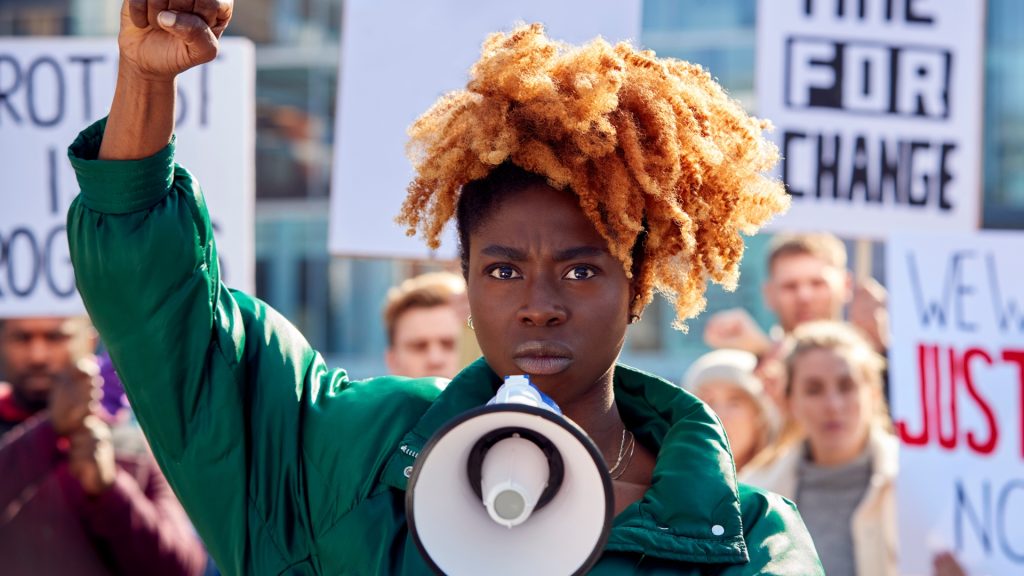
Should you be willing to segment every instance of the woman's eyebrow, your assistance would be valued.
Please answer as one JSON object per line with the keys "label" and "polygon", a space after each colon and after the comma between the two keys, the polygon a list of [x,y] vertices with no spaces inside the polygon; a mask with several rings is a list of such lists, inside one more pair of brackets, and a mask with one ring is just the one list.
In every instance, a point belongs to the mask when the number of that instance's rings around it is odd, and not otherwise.
{"label": "woman's eyebrow", "polygon": [[489,256],[500,259],[516,262],[521,262],[527,260],[526,252],[508,246],[498,245],[488,245],[481,250],[481,255]]}
{"label": "woman's eyebrow", "polygon": [[555,262],[561,262],[583,258],[592,258],[604,256],[609,256],[608,252],[605,248],[596,246],[579,246],[556,252],[553,258]]}
{"label": "woman's eyebrow", "polygon": [[[605,248],[591,245],[584,245],[570,248],[558,251],[553,256],[554,262],[562,262],[576,259],[609,256],[608,252]],[[521,262],[528,259],[525,251],[512,247],[501,245],[489,245],[481,249],[481,254],[487,256],[514,262]]]}

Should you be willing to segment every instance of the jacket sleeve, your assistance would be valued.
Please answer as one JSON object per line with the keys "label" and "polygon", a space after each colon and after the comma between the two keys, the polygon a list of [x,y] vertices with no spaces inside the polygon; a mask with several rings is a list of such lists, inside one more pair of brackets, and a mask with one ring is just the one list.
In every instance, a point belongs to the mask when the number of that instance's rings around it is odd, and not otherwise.
{"label": "jacket sleeve", "polygon": [[150,574],[154,576],[194,576],[202,573],[206,562],[206,553],[166,481],[154,463],[145,458],[139,462],[137,474],[132,474],[119,466],[112,486],[96,497],[87,497],[78,482],[68,472],[60,475],[65,496],[76,508],[84,526],[97,544],[104,548],[120,574]]}
{"label": "jacket sleeve", "polygon": [[255,299],[222,287],[210,219],[200,190],[190,173],[173,162],[174,142],[150,158],[130,161],[96,160],[106,121],[101,120],[81,133],[68,151],[82,191],[68,213],[68,236],[77,285],[88,312],[107,347],[156,458],[214,558],[225,573],[280,573],[311,561],[315,538],[311,510],[340,508],[318,499],[342,491],[307,493],[307,475],[312,469],[305,459],[304,441],[311,414],[321,410],[320,396],[348,387],[345,372],[327,372],[321,358],[285,319]]}
{"label": "jacket sleeve", "polygon": [[794,504],[778,495],[740,484],[739,488],[742,505],[742,516],[749,559],[748,564],[732,566],[722,572],[722,576],[759,575],[782,576],[825,576],[812,540]]}
{"label": "jacket sleeve", "polygon": [[0,438],[0,480],[0,503],[5,506],[19,498],[26,489],[31,487],[52,471],[62,457],[57,447],[57,435],[45,414],[39,414],[10,430]]}

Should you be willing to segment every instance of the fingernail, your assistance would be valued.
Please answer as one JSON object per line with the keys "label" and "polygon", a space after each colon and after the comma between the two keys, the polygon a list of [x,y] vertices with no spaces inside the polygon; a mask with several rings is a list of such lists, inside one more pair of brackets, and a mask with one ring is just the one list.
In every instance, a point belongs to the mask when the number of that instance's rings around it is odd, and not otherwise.
{"label": "fingernail", "polygon": [[158,22],[161,26],[166,27],[172,27],[176,20],[176,13],[171,11],[163,11],[158,14]]}

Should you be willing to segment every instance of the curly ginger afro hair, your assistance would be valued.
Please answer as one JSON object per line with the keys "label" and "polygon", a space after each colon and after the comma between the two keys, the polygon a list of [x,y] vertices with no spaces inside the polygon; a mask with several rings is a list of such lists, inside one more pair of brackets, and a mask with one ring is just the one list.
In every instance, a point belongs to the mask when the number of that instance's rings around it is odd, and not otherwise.
{"label": "curly ginger afro hair", "polygon": [[707,279],[734,288],[744,245],[740,232],[751,234],[789,204],[781,183],[763,176],[779,158],[776,147],[762,135],[770,124],[750,116],[700,67],[683,61],[661,58],[623,43],[613,46],[599,38],[577,48],[547,38],[541,25],[535,24],[488,36],[479,61],[472,67],[467,89],[445,95],[410,127],[408,151],[417,173],[397,220],[408,227],[409,236],[420,230],[429,245],[436,249],[444,225],[454,216],[464,185],[487,177],[498,166],[509,163],[542,177],[555,189],[570,189],[579,197],[580,206],[638,288],[631,312],[639,314],[658,290],[675,303],[677,328],[704,308]]}

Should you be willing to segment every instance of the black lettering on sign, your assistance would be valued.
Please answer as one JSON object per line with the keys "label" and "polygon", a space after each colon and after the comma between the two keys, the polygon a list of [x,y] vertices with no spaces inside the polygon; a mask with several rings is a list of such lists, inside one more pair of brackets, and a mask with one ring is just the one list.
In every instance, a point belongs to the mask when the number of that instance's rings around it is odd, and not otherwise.
{"label": "black lettering on sign", "polygon": [[794,36],[786,39],[784,70],[784,102],[787,108],[800,110],[821,108],[868,115],[891,115],[944,121],[950,117],[950,95],[953,84],[953,56],[951,51],[941,47],[913,45],[893,45],[864,41],[836,41],[832,39],[806,36]]}
{"label": "black lettering on sign", "polygon": [[[10,54],[0,54],[0,127],[7,121],[17,126],[27,122],[36,127],[49,128],[65,122],[90,122],[95,120],[92,95],[95,64],[106,63],[107,59],[103,54],[42,55],[19,60],[17,56]],[[80,99],[82,103],[82,116],[78,119],[76,103]],[[69,112],[69,106],[74,105],[74,113]]]}
{"label": "black lettering on sign", "polygon": [[107,59],[103,55],[81,56],[76,56],[69,57],[69,61],[74,64],[80,64],[82,68],[82,84],[80,93],[83,99],[83,118],[87,120],[93,119],[91,93],[92,89],[91,74],[91,64],[98,62],[103,62]]}
{"label": "black lettering on sign", "polygon": [[56,148],[50,147],[47,154],[48,178],[48,182],[50,201],[50,213],[54,215],[58,213],[59,196],[57,162]]}
{"label": "black lettering on sign", "polygon": [[[961,479],[956,479],[954,486],[954,539],[955,551],[963,552],[969,534],[972,541],[978,543],[986,557],[999,556],[1014,564],[1024,565],[1024,533],[1015,522],[1020,522],[1024,505],[1024,479],[1012,479],[1001,481],[997,479],[982,479],[979,486],[974,486]],[[998,542],[998,556],[994,544]]]}
{"label": "black lettering on sign", "polygon": [[782,144],[782,154],[781,177],[788,193],[793,196],[804,196],[804,191],[793,186],[789,173],[791,154],[791,146],[795,149],[795,144],[799,141],[807,138],[806,133],[787,130],[783,133]]}
{"label": "black lettering on sign", "polygon": [[17,61],[11,56],[7,54],[0,54],[0,126],[3,126],[3,122],[4,110],[9,115],[11,120],[15,125],[22,123],[22,115],[18,114],[17,110],[11,105],[10,98],[17,90],[18,86],[22,85],[22,67],[17,66]]}
{"label": "black lettering on sign", "polygon": [[1007,518],[1015,519],[1020,522],[1022,505],[1018,505],[1017,514],[1007,514],[1012,503],[1011,496],[1017,496],[1016,503],[1024,502],[1024,480],[1013,480],[1003,487],[998,499],[996,510],[997,533],[1001,550],[1007,558],[1018,564],[1024,564],[1024,546],[1015,549],[1010,538],[1015,536],[1020,544],[1021,530],[1012,531],[1008,525]]}
{"label": "black lettering on sign", "polygon": [[[817,183],[815,197],[820,198],[824,197],[839,198],[839,171],[841,140],[838,134],[831,138],[826,138],[823,134],[819,134],[817,141]],[[831,194],[826,193],[830,188]]]}
{"label": "black lettering on sign", "polygon": [[893,139],[884,137],[871,137],[860,133],[788,131],[783,132],[780,144],[782,155],[781,173],[784,184],[792,196],[816,202],[853,203],[868,205],[900,205],[913,210],[949,212],[956,207],[950,192],[950,184],[955,179],[954,166],[951,160],[957,148],[956,142]]}
{"label": "black lettering on sign", "polygon": [[74,273],[68,252],[66,225],[58,222],[45,232],[33,230],[23,226],[16,227],[8,233],[0,230],[0,299],[6,298],[25,299],[37,297],[40,290],[48,290],[49,295],[61,299],[71,298],[76,292]]}
{"label": "black lettering on sign", "polygon": [[222,53],[212,62],[200,66],[197,72],[198,76],[198,85],[193,82],[179,82],[177,93],[176,127],[187,126],[191,122],[195,122],[198,127],[205,128],[209,126],[211,97],[209,67],[223,60]]}
{"label": "black lettering on sign", "polygon": [[[64,117],[65,93],[65,81],[63,72],[57,61],[48,56],[37,58],[29,67],[26,75],[27,83],[26,94],[29,114],[34,124],[41,127],[49,127],[59,124]],[[51,115],[47,117],[42,116],[38,108],[45,94],[55,95],[56,103],[51,106]],[[41,90],[47,69],[55,86],[45,85],[50,90]]]}
{"label": "black lettering on sign", "polygon": [[[9,290],[16,296],[23,297],[27,296],[33,292],[38,281],[41,257],[38,244],[33,234],[28,228],[18,227],[13,230],[4,244],[5,259],[7,264],[6,278]],[[22,274],[19,278],[19,268],[26,268],[17,264],[27,261],[28,274]]]}
{"label": "black lettering on sign", "polygon": [[[877,21],[892,22],[896,20],[901,20],[907,23],[922,25],[934,25],[934,15],[924,13],[917,4],[919,0],[804,0],[803,14],[805,18],[812,18],[822,12],[830,13],[836,19],[855,19],[860,22]],[[901,8],[902,12],[897,14],[897,8]]]}
{"label": "black lettering on sign", "polygon": [[22,121],[21,116],[16,108],[11,104],[11,98],[18,90],[22,81],[22,76],[21,69],[17,61],[12,56],[5,54],[0,54],[0,126],[3,126],[3,112],[6,111],[15,125],[20,125]]}
{"label": "black lettering on sign", "polygon": [[[69,298],[75,294],[76,286],[73,268],[68,251],[67,233],[65,225],[59,225],[51,230],[46,239],[45,246],[45,273],[46,283],[52,294],[62,299]],[[58,268],[63,271],[64,281],[62,286],[58,281]],[[58,260],[59,255],[63,257]]]}
{"label": "black lettering on sign", "polygon": [[200,75],[200,126],[204,128],[208,126],[209,106],[209,67],[206,65],[200,67],[199,73]]}
{"label": "black lettering on sign", "polygon": [[[915,253],[908,251],[906,265],[921,329],[930,329],[945,328],[951,320],[955,320],[955,329],[966,332],[975,332],[978,326],[967,314],[964,300],[976,293],[976,286],[969,280],[976,279],[977,275],[965,270],[978,256],[971,250],[959,250],[951,253],[945,268],[945,278],[940,282],[935,279],[924,279],[920,277]],[[925,293],[926,288],[934,289],[941,287],[941,296]]]}
{"label": "black lettering on sign", "polygon": [[988,482],[983,482],[980,497],[971,498],[962,481],[958,480],[955,485],[955,499],[954,528],[955,546],[958,551],[964,549],[964,529],[965,521],[971,532],[980,544],[986,555],[990,555],[992,549],[991,524],[991,489]]}
{"label": "black lettering on sign", "polygon": [[[1014,331],[1024,335],[1024,299],[1018,301],[1013,294],[1005,294],[998,272],[999,268],[994,253],[988,253],[985,258],[986,270],[989,283],[990,297],[994,310],[994,314],[998,322],[999,330],[1004,333]],[[1020,285],[1013,285],[1008,288],[1018,288]],[[1024,422],[1024,414],[1022,414],[1022,422]]]}

